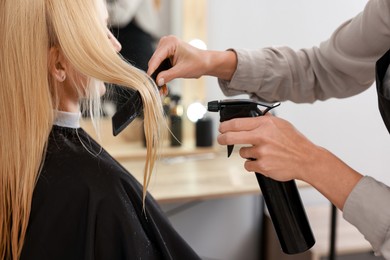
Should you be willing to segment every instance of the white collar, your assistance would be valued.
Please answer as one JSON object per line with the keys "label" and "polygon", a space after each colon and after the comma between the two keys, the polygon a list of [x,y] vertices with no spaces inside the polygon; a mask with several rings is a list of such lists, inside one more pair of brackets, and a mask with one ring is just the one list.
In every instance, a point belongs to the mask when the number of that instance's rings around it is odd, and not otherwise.
{"label": "white collar", "polygon": [[55,116],[54,125],[71,128],[80,128],[80,122],[81,114],[80,112],[74,113],[76,112],[68,112],[55,110]]}

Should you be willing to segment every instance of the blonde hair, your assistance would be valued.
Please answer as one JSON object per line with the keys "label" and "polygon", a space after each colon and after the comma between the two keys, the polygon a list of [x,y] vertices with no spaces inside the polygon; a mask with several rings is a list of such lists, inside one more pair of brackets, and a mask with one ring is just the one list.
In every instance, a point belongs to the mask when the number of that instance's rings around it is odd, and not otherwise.
{"label": "blonde hair", "polygon": [[49,50],[50,46],[58,46],[75,70],[90,78],[133,88],[140,92],[144,106],[144,114],[145,134],[147,142],[147,154],[144,173],[144,198],[156,157],[161,123],[164,122],[161,100],[155,86],[144,73],[131,66],[118,56],[107,37],[107,33],[97,9],[99,0],[1,0],[0,5],[0,68],[0,144],[0,254],[0,259],[19,259],[29,219],[33,191],[45,156],[45,149],[54,118],[53,111],[59,104],[58,97],[53,80],[48,70]]}

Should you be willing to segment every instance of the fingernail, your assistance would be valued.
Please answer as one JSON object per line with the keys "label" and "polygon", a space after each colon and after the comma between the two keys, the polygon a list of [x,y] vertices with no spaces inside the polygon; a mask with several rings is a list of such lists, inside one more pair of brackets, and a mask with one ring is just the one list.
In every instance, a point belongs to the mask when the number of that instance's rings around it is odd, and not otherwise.
{"label": "fingernail", "polygon": [[166,83],[165,82],[164,78],[160,78],[157,83],[159,87],[160,86],[161,87],[162,86]]}

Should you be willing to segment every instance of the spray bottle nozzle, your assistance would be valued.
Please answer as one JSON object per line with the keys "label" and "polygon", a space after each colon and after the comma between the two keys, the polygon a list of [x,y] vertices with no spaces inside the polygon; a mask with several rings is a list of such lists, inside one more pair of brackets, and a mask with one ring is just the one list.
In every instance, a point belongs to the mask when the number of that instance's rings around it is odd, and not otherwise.
{"label": "spray bottle nozzle", "polygon": [[[270,105],[248,99],[229,99],[225,100],[218,101],[218,100],[208,102],[208,111],[213,112],[220,112],[220,123],[234,118],[251,117],[255,117],[260,116],[265,114],[272,109],[280,105],[280,103],[275,103]],[[233,151],[234,145],[228,145],[227,150],[227,154],[229,158]],[[265,110],[261,111],[259,107],[265,107]]]}

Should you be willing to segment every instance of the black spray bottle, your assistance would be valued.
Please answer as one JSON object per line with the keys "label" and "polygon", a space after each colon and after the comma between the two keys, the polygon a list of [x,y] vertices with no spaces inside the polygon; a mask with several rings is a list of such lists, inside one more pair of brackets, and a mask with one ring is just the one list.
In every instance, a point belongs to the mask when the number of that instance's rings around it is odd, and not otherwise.
{"label": "black spray bottle", "polygon": [[[302,203],[296,184],[294,180],[283,182],[276,181],[259,173],[255,173],[259,184],[267,207],[282,249],[285,254],[294,254],[301,253],[311,248],[314,244],[315,240]],[[270,106],[246,99],[228,99],[230,100],[212,101],[208,103],[208,111],[215,112],[220,112],[220,122],[226,121],[234,118],[247,117],[255,117],[263,115],[273,108],[279,105],[280,103]],[[228,145],[228,158],[233,150],[233,145]],[[259,110],[259,106],[267,107],[264,111]]]}

